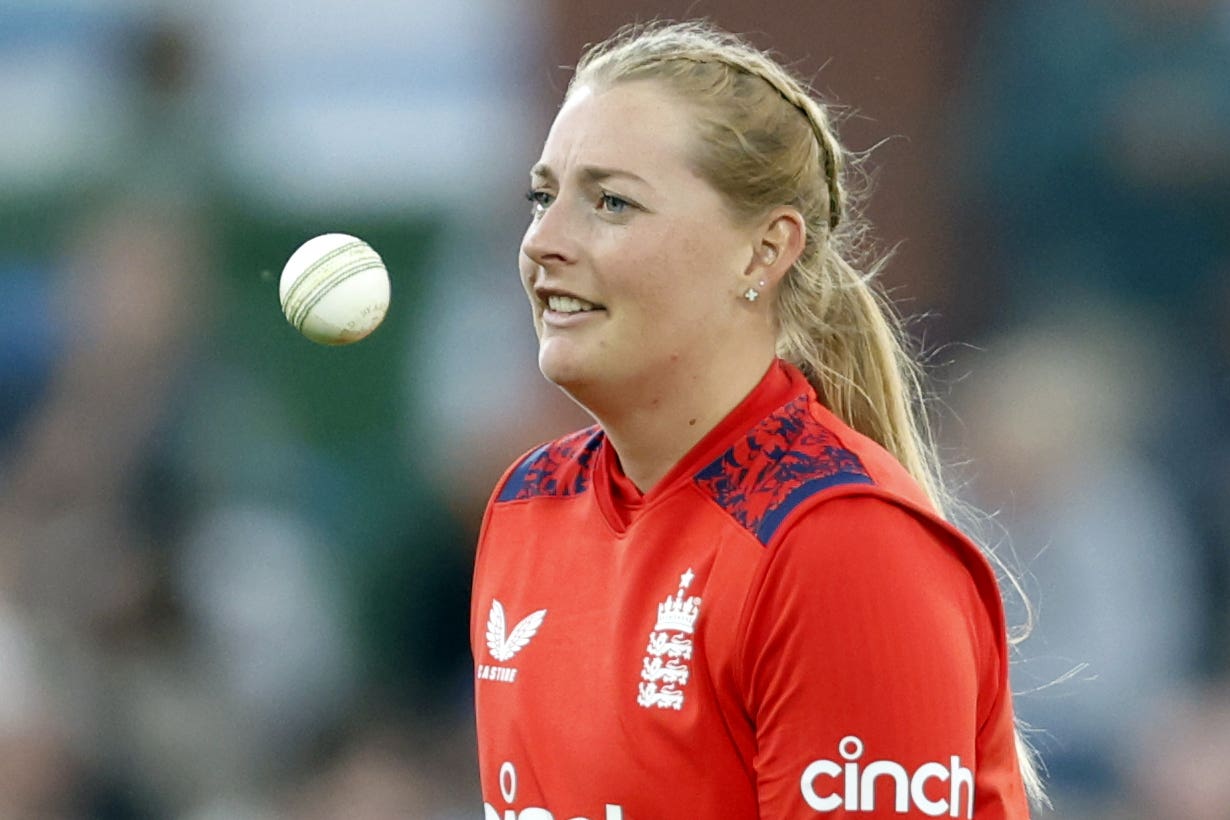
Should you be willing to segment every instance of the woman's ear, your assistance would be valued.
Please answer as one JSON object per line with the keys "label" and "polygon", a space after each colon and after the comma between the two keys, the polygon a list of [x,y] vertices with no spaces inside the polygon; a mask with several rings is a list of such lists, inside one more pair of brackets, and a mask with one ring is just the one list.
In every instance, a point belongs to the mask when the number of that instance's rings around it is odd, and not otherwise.
{"label": "woman's ear", "polygon": [[806,239],[806,223],[797,209],[789,206],[780,206],[769,213],[754,236],[755,243],[751,259],[745,274],[749,282],[762,283],[763,288],[774,289],[802,254]]}

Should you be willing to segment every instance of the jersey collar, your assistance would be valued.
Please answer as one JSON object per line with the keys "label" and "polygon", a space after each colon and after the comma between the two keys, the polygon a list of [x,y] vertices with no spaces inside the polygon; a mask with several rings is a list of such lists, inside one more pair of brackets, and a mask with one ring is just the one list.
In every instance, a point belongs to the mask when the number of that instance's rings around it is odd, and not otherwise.
{"label": "jersey collar", "polygon": [[814,390],[799,370],[783,360],[776,358],[754,389],[707,434],[647,493],[642,493],[624,473],[609,440],[604,438],[594,469],[594,489],[604,516],[616,532],[624,532],[639,512],[686,483],[698,472],[727,450],[735,441],[776,409],[805,393],[814,399]]}

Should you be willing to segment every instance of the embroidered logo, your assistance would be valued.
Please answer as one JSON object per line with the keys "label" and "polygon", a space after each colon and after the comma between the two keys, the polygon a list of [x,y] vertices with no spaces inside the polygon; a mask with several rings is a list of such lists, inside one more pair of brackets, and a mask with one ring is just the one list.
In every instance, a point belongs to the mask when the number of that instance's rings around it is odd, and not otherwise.
{"label": "embroidered logo", "polygon": [[637,703],[643,707],[681,710],[684,703],[684,689],[691,675],[690,664],[693,654],[693,636],[702,600],[699,596],[685,597],[685,592],[696,576],[690,567],[681,577],[679,588],[674,596],[668,596],[658,607],[658,616],[648,641],[638,689]]}
{"label": "embroidered logo", "polygon": [[[534,611],[518,622],[511,632],[507,632],[507,621],[503,605],[497,600],[493,599],[486,628],[487,647],[493,659],[499,662],[508,662],[527,645],[539,630],[547,613],[546,609]],[[484,680],[493,680],[510,683],[515,681],[517,669],[508,667],[478,664],[477,677]]]}

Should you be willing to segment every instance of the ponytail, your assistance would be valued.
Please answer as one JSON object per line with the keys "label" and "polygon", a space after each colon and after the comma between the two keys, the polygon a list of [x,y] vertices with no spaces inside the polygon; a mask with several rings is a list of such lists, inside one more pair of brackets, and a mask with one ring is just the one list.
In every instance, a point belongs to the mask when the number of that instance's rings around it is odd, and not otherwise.
{"label": "ponytail", "polygon": [[779,355],[802,370],[825,404],[853,428],[876,441],[890,452],[920,485],[938,512],[945,515],[949,506],[937,468],[938,454],[923,410],[921,369],[906,345],[901,321],[874,286],[875,269],[863,275],[833,247],[827,245],[815,262],[818,272],[797,270],[786,281],[779,297],[780,324]]}

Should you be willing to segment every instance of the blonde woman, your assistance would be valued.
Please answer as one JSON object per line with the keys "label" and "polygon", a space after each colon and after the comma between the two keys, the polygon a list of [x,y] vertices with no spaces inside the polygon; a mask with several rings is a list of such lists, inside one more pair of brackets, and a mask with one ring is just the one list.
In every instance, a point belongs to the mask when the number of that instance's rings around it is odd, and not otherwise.
{"label": "blonde woman", "polygon": [[540,447],[511,467],[492,496],[480,539],[472,602],[479,760],[486,818],[636,820],[843,817],[1025,818],[1032,768],[1017,744],[1008,679],[1007,634],[995,575],[978,548],[943,519],[944,498],[919,405],[917,382],[890,312],[847,258],[859,232],[844,186],[845,156],[823,107],[781,66],[740,39],[699,22],[628,28],[583,56],[531,176],[531,222],[521,246],[520,273],[532,310],[541,371],[592,415],[596,425]]}

